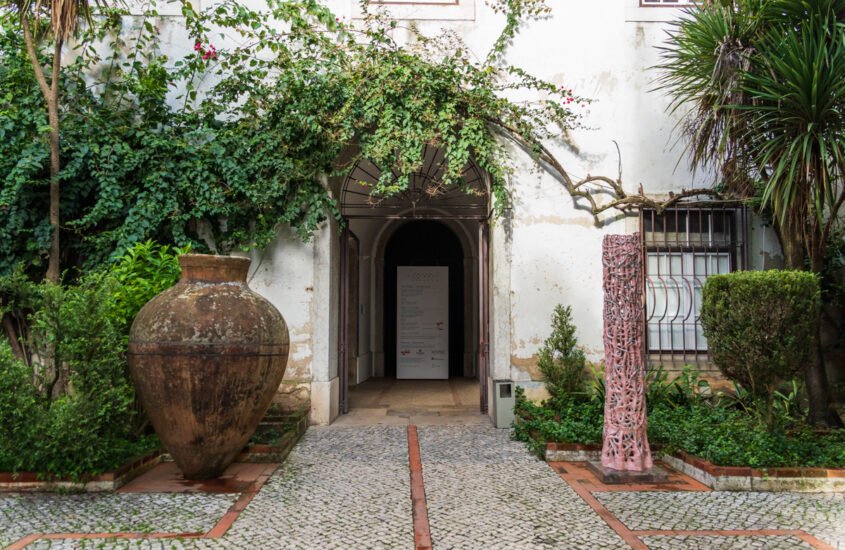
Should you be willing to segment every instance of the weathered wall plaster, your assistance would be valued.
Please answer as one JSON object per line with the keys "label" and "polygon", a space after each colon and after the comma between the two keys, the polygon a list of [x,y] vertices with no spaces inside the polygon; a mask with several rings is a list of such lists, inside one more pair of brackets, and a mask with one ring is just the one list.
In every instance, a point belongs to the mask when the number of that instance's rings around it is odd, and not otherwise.
{"label": "weathered wall plaster", "polygon": [[[595,101],[575,108],[584,115],[585,128],[574,130],[552,148],[575,179],[590,174],[617,175],[619,146],[624,186],[633,192],[640,186],[654,194],[710,184],[710,173],[691,174],[681,157],[682,146],[674,145],[676,119],[666,113],[667,99],[654,89],[656,73],[648,69],[659,62],[657,46],[665,39],[666,21],[679,16],[676,9],[639,8],[636,0],[550,0],[550,17],[527,24],[508,55],[508,61]],[[598,222],[567,194],[561,183],[533,163],[523,152],[510,149],[515,170],[511,182],[513,208],[504,218],[494,221],[490,236],[490,379],[514,379],[534,396],[543,396],[542,385],[537,383],[536,353],[549,332],[552,310],[556,303],[571,305],[579,339],[591,361],[601,361],[601,238],[608,233],[630,233],[636,224],[611,211]],[[280,229],[278,241],[255,255],[257,265],[250,286],[269,298],[284,314],[291,330],[292,354],[283,391],[299,402],[311,401],[312,422],[329,423],[337,413],[338,228],[326,226],[307,244],[288,231]],[[447,28],[459,34],[480,58],[489,50],[504,20],[481,0],[475,0],[471,18],[460,20],[435,20],[437,6],[428,6],[413,26],[430,35]],[[369,251],[361,248],[359,290],[362,299],[359,370],[371,375],[379,373],[378,324],[372,306],[380,268]],[[778,244],[771,231],[757,225],[750,235],[749,260],[753,267],[779,266]],[[167,24],[166,41],[176,58],[192,48],[177,30],[181,19],[175,12]],[[331,0],[327,2],[341,18],[353,19],[358,3],[351,0]],[[408,25],[401,25],[394,31],[398,40],[408,40]],[[209,0],[193,1],[196,8],[205,7]],[[248,5],[261,6],[261,0],[246,0]],[[543,99],[525,96],[515,99]]]}

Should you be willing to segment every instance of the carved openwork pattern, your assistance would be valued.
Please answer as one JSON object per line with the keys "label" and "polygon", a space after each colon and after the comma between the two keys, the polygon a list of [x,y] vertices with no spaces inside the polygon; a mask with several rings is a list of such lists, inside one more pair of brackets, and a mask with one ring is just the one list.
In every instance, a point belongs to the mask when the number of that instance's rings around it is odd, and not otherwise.
{"label": "carved openwork pattern", "polygon": [[606,376],[605,415],[601,462],[603,467],[628,471],[645,471],[652,467],[652,459],[647,437],[644,364],[643,357],[643,331],[644,313],[642,299],[642,249],[638,234],[628,235],[605,235],[603,243],[604,336]]}

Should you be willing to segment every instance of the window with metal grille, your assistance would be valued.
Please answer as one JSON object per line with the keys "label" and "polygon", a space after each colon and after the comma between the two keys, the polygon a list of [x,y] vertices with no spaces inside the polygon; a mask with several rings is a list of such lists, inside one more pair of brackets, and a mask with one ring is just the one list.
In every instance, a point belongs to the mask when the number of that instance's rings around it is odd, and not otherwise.
{"label": "window with metal grille", "polygon": [[641,216],[641,233],[644,250],[646,325],[647,348],[649,352],[689,355],[707,354],[707,343],[700,323],[701,293],[707,277],[744,268],[744,254],[745,214],[743,209],[686,208],[668,210],[659,215],[653,210],[643,210]]}
{"label": "window with metal grille", "polygon": [[696,4],[691,1],[687,0],[640,0],[640,7],[671,7],[692,6]]}

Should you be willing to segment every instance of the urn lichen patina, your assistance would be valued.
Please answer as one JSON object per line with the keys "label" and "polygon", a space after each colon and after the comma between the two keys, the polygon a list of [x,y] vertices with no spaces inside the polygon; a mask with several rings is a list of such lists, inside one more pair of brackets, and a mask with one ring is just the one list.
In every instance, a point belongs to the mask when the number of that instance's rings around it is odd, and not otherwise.
{"label": "urn lichen patina", "polygon": [[289,350],[289,333],[283,317],[269,301],[249,289],[246,281],[250,260],[246,258],[190,254],[179,257],[182,274],[179,282],[147,303],[138,314],[130,331],[129,354],[130,370],[142,404],[162,442],[187,479],[207,479],[219,476],[244,447],[268,408],[283,377]]}

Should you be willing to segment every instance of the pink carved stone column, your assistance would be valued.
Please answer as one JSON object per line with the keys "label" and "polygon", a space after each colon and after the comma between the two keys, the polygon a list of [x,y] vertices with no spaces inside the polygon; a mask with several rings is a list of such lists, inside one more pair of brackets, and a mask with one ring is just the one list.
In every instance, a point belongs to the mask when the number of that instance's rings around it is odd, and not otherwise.
{"label": "pink carved stone column", "polygon": [[601,464],[603,468],[623,471],[642,472],[652,469],[653,464],[647,434],[643,340],[644,309],[642,300],[643,286],[642,272],[643,260],[639,234],[627,235],[605,235],[603,242],[604,337],[606,384],[603,442]]}

